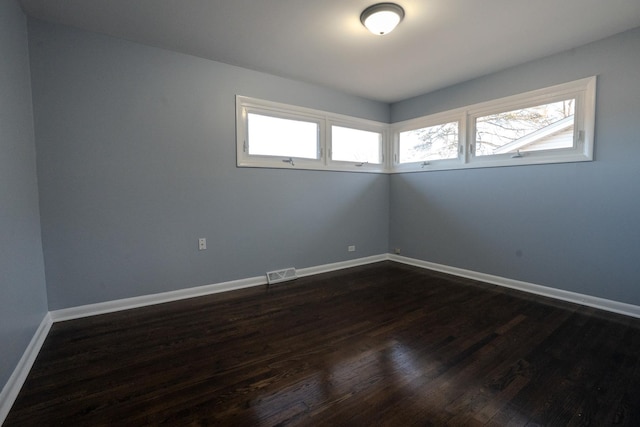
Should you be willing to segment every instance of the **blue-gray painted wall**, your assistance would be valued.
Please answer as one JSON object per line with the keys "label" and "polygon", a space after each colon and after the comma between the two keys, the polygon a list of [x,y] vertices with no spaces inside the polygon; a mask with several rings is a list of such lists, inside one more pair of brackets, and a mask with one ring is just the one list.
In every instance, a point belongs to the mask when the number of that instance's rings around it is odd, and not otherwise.
{"label": "blue-gray painted wall", "polygon": [[[47,292],[50,310],[260,275],[267,270],[291,266],[300,268],[386,252],[398,246],[406,256],[640,305],[638,286],[640,233],[636,220],[640,215],[640,172],[636,158],[640,152],[640,29],[390,106],[311,85],[134,43],[33,20],[29,22],[29,51],[24,17],[14,1],[0,2],[0,200],[0,260],[2,295],[0,302],[0,384],[4,384],[47,311]],[[587,163],[463,170],[393,175],[235,168],[234,95],[239,94],[387,122],[398,121],[598,74],[595,162]],[[197,237],[208,237],[209,250],[197,252]],[[32,117],[35,121],[38,175],[36,171]],[[350,244],[358,245],[356,254],[345,251]],[[42,246],[48,282],[45,289]]]}
{"label": "blue-gray painted wall", "polygon": [[391,115],[394,122],[595,75],[598,79],[594,162],[462,170],[392,175],[390,182],[390,248],[398,247],[409,257],[634,304],[640,303],[640,28],[607,39],[426,95],[391,105]]}
{"label": "blue-gray painted wall", "polygon": [[[390,106],[326,89],[195,57],[33,20],[29,25],[43,241],[50,309],[58,309],[262,275],[267,271],[287,267],[302,268],[384,253],[388,245],[388,176],[376,174],[236,168],[235,98],[238,94],[387,122]],[[207,251],[197,251],[197,238],[208,238]],[[347,253],[347,245],[356,245],[356,252]]]}
{"label": "blue-gray painted wall", "polygon": [[30,83],[26,18],[14,0],[0,1],[0,87],[0,389],[3,388],[27,347],[37,328],[47,313],[47,304],[38,207],[38,195]]}

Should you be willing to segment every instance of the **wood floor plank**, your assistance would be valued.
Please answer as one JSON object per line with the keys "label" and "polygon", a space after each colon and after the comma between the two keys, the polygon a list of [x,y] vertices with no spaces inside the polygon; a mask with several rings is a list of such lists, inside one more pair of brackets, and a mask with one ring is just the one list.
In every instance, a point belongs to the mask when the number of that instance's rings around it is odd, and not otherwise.
{"label": "wood floor plank", "polygon": [[253,288],[54,324],[4,426],[199,425],[270,426],[282,425],[381,426],[491,426],[640,425],[640,320],[400,264],[384,262],[299,279],[268,288]]}

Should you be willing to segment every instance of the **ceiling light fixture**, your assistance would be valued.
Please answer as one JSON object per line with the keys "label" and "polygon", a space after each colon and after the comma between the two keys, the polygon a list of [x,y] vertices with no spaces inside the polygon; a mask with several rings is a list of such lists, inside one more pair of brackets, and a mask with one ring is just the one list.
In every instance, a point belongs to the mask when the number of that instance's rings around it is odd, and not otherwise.
{"label": "ceiling light fixture", "polygon": [[362,13],[360,17],[362,24],[374,34],[379,35],[383,35],[392,31],[400,22],[404,17],[404,9],[400,6],[394,3],[379,3],[368,7]]}

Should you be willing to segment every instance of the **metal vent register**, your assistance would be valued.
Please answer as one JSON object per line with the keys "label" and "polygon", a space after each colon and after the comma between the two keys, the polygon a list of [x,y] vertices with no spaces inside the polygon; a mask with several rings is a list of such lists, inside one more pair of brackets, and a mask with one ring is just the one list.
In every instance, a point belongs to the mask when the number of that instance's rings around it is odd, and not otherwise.
{"label": "metal vent register", "polygon": [[266,273],[268,284],[272,284],[292,280],[297,278],[296,272],[295,268],[291,267],[293,268],[288,268],[280,270],[268,272]]}

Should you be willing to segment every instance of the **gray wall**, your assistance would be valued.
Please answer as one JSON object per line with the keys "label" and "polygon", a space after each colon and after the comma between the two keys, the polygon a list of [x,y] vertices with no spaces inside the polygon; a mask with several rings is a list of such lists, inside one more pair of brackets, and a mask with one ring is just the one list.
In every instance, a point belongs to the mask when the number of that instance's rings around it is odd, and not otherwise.
{"label": "gray wall", "polygon": [[[388,122],[389,106],[306,84],[104,36],[31,20],[29,27],[43,240],[50,310],[262,275],[267,271],[290,266],[300,268],[385,253],[388,245],[388,176],[374,174],[235,168],[235,94],[244,95]],[[207,237],[209,249],[200,253],[197,249],[197,237]],[[356,253],[346,252],[349,244],[357,245]]]}
{"label": "gray wall", "polygon": [[[0,385],[5,382],[48,308],[56,309],[260,275],[267,270],[290,266],[300,268],[382,253],[399,246],[407,256],[640,305],[638,249],[640,240],[639,168],[635,157],[640,154],[640,57],[640,29],[561,54],[389,106],[306,84],[61,26],[30,20],[29,32],[41,217],[39,224],[25,19],[13,1],[0,3],[0,67],[0,154],[0,211],[2,291],[0,302]],[[599,74],[595,162],[391,175],[235,168],[234,95],[240,94],[382,121],[398,121],[571,80]],[[48,286],[45,290],[39,226],[42,230]],[[197,237],[208,237],[209,251],[197,252]],[[350,243],[358,246],[356,254],[345,251]]]}
{"label": "gray wall", "polygon": [[392,121],[398,121],[598,74],[595,150],[596,161],[587,163],[543,165],[434,172],[393,175],[390,182],[390,248],[401,247],[403,255],[424,260],[640,305],[640,261],[640,58],[640,28],[577,49],[500,72],[437,92],[391,105]]}
{"label": "gray wall", "polygon": [[0,88],[0,390],[4,385],[13,371],[39,325],[47,313],[47,297],[45,285],[38,207],[38,196],[29,69],[26,18],[14,0],[2,0],[0,6]]}

